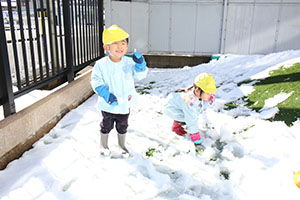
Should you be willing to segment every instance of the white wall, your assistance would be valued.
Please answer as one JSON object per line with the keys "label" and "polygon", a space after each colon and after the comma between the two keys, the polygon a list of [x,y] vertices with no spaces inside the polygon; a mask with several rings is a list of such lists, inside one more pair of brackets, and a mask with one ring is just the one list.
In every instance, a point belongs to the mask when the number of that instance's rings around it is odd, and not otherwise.
{"label": "white wall", "polygon": [[130,34],[130,51],[136,49],[144,53],[161,53],[176,54],[209,55],[219,53],[254,54],[264,54],[292,49],[300,49],[300,0],[133,0],[130,2],[105,0],[105,19],[106,27],[116,23]]}

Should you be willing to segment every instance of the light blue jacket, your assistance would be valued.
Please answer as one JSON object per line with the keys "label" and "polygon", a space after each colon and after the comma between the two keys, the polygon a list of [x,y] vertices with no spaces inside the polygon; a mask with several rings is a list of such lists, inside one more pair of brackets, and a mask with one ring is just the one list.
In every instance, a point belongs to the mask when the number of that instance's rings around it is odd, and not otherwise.
{"label": "light blue jacket", "polygon": [[115,95],[118,101],[118,105],[114,106],[107,103],[103,98],[98,96],[98,108],[103,111],[116,114],[129,114],[129,108],[138,103],[138,96],[135,89],[134,82],[134,78],[140,80],[146,77],[148,70],[147,66],[145,71],[141,72],[137,72],[135,69],[135,62],[130,58],[126,56],[123,56],[120,62],[116,63],[111,61],[110,56],[106,56],[97,61],[93,68],[91,79],[91,84],[94,91],[98,86],[105,85],[109,86],[109,92]]}
{"label": "light blue jacket", "polygon": [[188,132],[192,134],[199,132],[198,119],[199,114],[203,112],[205,104],[202,100],[199,100],[195,94],[194,95],[193,90],[191,90],[187,92],[177,92],[169,94],[167,98],[168,99],[167,103],[164,107],[164,113],[169,117],[174,120],[181,122],[185,122],[187,126]]}

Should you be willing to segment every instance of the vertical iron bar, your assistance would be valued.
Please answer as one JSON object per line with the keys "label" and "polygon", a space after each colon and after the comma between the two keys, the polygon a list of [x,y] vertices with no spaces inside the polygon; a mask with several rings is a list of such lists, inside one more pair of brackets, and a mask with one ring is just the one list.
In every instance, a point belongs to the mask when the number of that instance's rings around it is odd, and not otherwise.
{"label": "vertical iron bar", "polygon": [[100,31],[99,28],[99,23],[100,25],[99,18],[99,11],[100,13],[98,5],[96,2],[96,12],[95,16],[96,20],[96,45],[97,51],[96,56],[97,58],[100,54],[98,53],[100,52],[99,49],[101,48],[100,45],[100,41],[102,38],[101,36],[100,38],[100,34],[102,37],[102,33],[98,32]]}
{"label": "vertical iron bar", "polygon": [[52,12],[53,16],[53,20],[54,30],[53,29],[54,37],[54,41],[55,49],[54,47],[55,52],[53,53],[55,53],[55,57],[53,63],[55,63],[54,67],[58,68],[56,69],[56,73],[59,74],[60,70],[59,61],[58,46],[57,29],[58,21],[57,23],[56,10],[55,1],[57,0],[52,0],[53,14]]}
{"label": "vertical iron bar", "polygon": [[61,20],[62,16],[61,5],[60,0],[58,0],[59,2],[58,6],[59,24],[59,28],[60,40],[60,44],[61,52],[60,50],[61,58],[61,63],[62,69],[63,71],[65,67],[64,66],[64,55],[63,40],[62,25],[62,18]]}
{"label": "vertical iron bar", "polygon": [[41,46],[40,37],[39,28],[37,12],[36,1],[33,1],[33,8],[35,21],[36,35],[37,44],[38,58],[39,62],[40,80],[43,80],[43,66],[41,50]]}
{"label": "vertical iron bar", "polygon": [[96,11],[95,0],[92,0],[93,4],[93,17],[92,15],[93,23],[93,55],[92,53],[93,57],[91,58],[95,58],[96,56],[95,57],[96,49],[96,36],[95,38],[96,32],[96,18],[95,20]]}
{"label": "vertical iron bar", "polygon": [[23,20],[21,6],[20,0],[17,0],[17,7],[19,19],[20,30],[21,38],[22,52],[24,64],[25,77],[26,85],[27,87],[29,84],[29,77],[28,68],[27,57],[26,50],[25,37],[24,33]]}
{"label": "vertical iron bar", "polygon": [[93,37],[93,47],[94,45],[93,54],[93,58],[97,57],[96,56],[96,51],[97,53],[96,46],[97,46],[96,43],[97,45],[96,40],[96,18],[95,18],[97,13],[96,11],[95,0],[93,0],[93,12],[94,10],[93,15],[93,28],[94,32]]}
{"label": "vertical iron bar", "polygon": [[31,55],[31,60],[32,70],[33,80],[35,84],[37,80],[36,77],[36,73],[35,58],[34,53],[33,40],[32,33],[31,20],[29,4],[29,0],[26,0],[25,3],[27,18],[28,28],[29,36],[29,40]]}
{"label": "vertical iron bar", "polygon": [[91,10],[90,15],[90,20],[91,24],[90,31],[90,59],[93,59],[93,51],[94,53],[93,46],[94,48],[93,39],[93,29],[94,25],[93,20],[93,14],[94,12],[93,7],[93,3],[92,5],[93,0],[90,0],[90,12]]}
{"label": "vertical iron bar", "polygon": [[[80,52],[81,58],[81,63],[85,62],[84,61],[83,56],[84,58],[83,49],[83,4],[82,0],[78,1],[80,2],[79,11],[80,9],[79,13],[80,12],[79,22],[80,30],[80,46],[81,46],[80,50],[81,54]],[[82,26],[81,24],[82,21]]]}
{"label": "vertical iron bar", "polygon": [[[46,0],[47,14],[48,21],[49,37],[50,48],[51,64],[52,76],[56,75],[55,74],[55,64],[53,50],[53,42],[52,33],[52,29],[51,22],[52,24],[51,18],[51,14],[50,10],[51,12],[50,5],[49,0]],[[51,0],[52,1],[54,0]]]}
{"label": "vertical iron bar", "polygon": [[73,63],[76,67],[77,62],[76,61],[76,43],[75,39],[76,39],[75,35],[76,31],[75,33],[75,27],[74,27],[75,25],[74,20],[76,20],[74,16],[74,7],[73,0],[71,0],[71,23],[72,29],[71,33],[72,33],[73,51]]}
{"label": "vertical iron bar", "polygon": [[93,57],[92,55],[93,53],[93,41],[92,43],[93,39],[92,37],[93,30],[92,32],[93,26],[93,22],[92,17],[93,13],[92,4],[92,0],[89,0],[89,14],[90,12],[89,16],[90,26],[89,31],[90,29],[89,40],[89,48],[90,52],[89,53],[90,57],[90,61]]}
{"label": "vertical iron bar", "polygon": [[70,82],[74,80],[74,75],[73,60],[72,49],[71,30],[71,25],[70,8],[70,4],[69,0],[63,0],[63,12],[64,18],[63,16],[64,21],[65,39],[65,43],[66,59],[67,69],[68,71],[67,76],[68,82]]}
{"label": "vertical iron bar", "polygon": [[94,25],[95,27],[94,22],[94,17],[93,19],[94,13],[94,0],[91,0],[91,4],[90,6],[92,11],[91,14],[91,19],[90,17],[91,21],[91,25],[92,23],[91,30],[91,59],[95,58],[94,57],[93,55],[95,51],[94,50]]}
{"label": "vertical iron bar", "polygon": [[91,1],[87,0],[87,55],[88,55],[87,59],[90,60],[90,42],[91,44],[90,39],[90,28],[91,24],[90,19],[90,2]]}
{"label": "vertical iron bar", "polygon": [[[75,27],[74,34],[76,30],[76,51],[77,49],[76,53],[76,57],[75,60],[77,61],[77,65],[80,65],[79,56],[79,36],[78,21],[78,15],[77,10],[78,4],[76,2],[76,0],[74,4],[75,12],[75,23],[76,29]],[[75,58],[75,53],[74,56]]]}
{"label": "vertical iron bar", "polygon": [[82,63],[86,62],[85,61],[85,32],[84,25],[85,27],[84,20],[85,16],[84,11],[84,3],[85,2],[81,1],[81,24],[82,22],[81,27],[81,43],[82,47],[81,49],[81,53],[82,57],[81,55]]}
{"label": "vertical iron bar", "polygon": [[11,1],[8,1],[8,7],[9,17],[11,33],[12,44],[14,56],[14,61],[16,73],[17,81],[17,86],[20,91],[21,89],[21,83],[20,70],[18,54],[17,49],[16,40],[14,24],[14,21],[12,13]]}
{"label": "vertical iron bar", "polygon": [[87,29],[86,31],[87,25],[87,7],[86,0],[84,2],[84,28],[83,26],[84,30],[84,35],[83,33],[84,39],[84,62],[88,61],[87,60],[88,55],[87,54],[87,39],[86,34],[87,36]]}
{"label": "vertical iron bar", "polygon": [[72,32],[71,30],[72,35],[72,39],[73,45],[72,44],[73,50],[72,48],[73,54],[73,63],[76,67],[77,62],[76,61],[76,45],[75,36],[74,23],[75,25],[74,20],[74,9],[73,0],[71,0],[71,22]]}
{"label": "vertical iron bar", "polygon": [[99,33],[98,26],[99,28],[98,23],[99,25],[98,18],[98,12],[99,12],[98,8],[99,10],[98,5],[96,0],[95,1],[96,12],[95,15],[95,34],[96,42],[95,40],[96,50],[95,57],[98,57],[99,47],[100,49],[99,44],[99,38],[100,40],[99,36]]}
{"label": "vertical iron bar", "polygon": [[0,96],[2,101],[1,103],[3,104],[4,116],[6,117],[16,112],[15,107],[13,90],[12,89],[12,83],[10,69],[8,54],[6,40],[5,30],[2,11],[2,6],[0,2],[0,39],[1,37],[0,44],[0,92]]}
{"label": "vertical iron bar", "polygon": [[48,50],[48,48],[46,34],[46,27],[45,22],[44,9],[45,11],[44,6],[44,5],[43,1],[45,0],[40,0],[42,20],[42,30],[43,46],[43,52],[45,61],[46,69],[46,75],[48,79],[50,75],[49,72],[50,69],[49,68]]}

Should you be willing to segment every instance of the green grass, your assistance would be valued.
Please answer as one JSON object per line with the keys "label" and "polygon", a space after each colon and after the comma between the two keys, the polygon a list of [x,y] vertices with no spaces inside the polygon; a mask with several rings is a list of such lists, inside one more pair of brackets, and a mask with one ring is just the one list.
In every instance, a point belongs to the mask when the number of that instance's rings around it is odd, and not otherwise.
{"label": "green grass", "polygon": [[225,180],[229,180],[230,173],[227,171],[223,171],[225,170],[221,171],[220,172],[220,176],[224,178]]}
{"label": "green grass", "polygon": [[[283,121],[290,126],[298,118],[300,118],[300,63],[297,63],[289,67],[285,67],[283,66],[276,70],[270,72],[270,77],[264,79],[258,80],[258,82],[254,84],[254,91],[246,97],[242,99],[248,103],[245,105],[257,111],[261,109],[264,105],[266,100],[275,96],[280,93],[292,93],[289,98],[277,105],[279,111],[272,120],[277,121]],[[238,106],[232,102],[226,105],[230,108],[234,108]]]}
{"label": "green grass", "polygon": [[154,154],[156,150],[155,148],[149,148],[147,152],[146,151],[146,156],[149,157],[153,157]]}
{"label": "green grass", "polygon": [[153,84],[155,84],[155,81],[151,81],[150,83],[149,81],[149,85],[140,85],[136,84],[135,86],[136,90],[139,94],[150,94],[150,90],[154,89],[153,88]]}

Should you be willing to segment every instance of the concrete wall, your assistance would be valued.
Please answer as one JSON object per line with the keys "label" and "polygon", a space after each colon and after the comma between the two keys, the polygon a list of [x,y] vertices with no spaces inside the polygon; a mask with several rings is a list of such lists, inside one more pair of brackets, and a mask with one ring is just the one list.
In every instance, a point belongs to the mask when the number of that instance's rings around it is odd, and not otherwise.
{"label": "concrete wall", "polygon": [[90,83],[91,72],[79,78],[32,105],[19,112],[0,121],[0,169],[4,169],[9,162],[17,158],[30,148],[34,142],[35,142],[51,130],[60,119],[68,112],[90,97],[93,93]]}
{"label": "concrete wall", "polygon": [[169,55],[165,54],[161,55],[155,54],[144,54],[145,59],[149,68],[180,68],[186,66],[195,66],[203,63],[207,63],[210,61],[211,57],[209,56],[196,56],[176,55]]}

